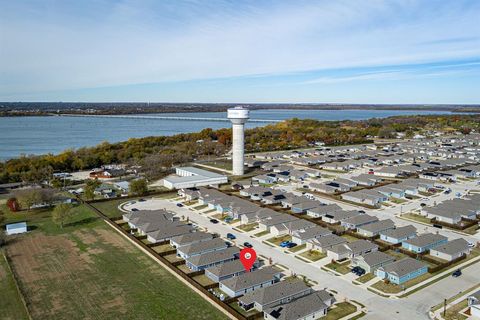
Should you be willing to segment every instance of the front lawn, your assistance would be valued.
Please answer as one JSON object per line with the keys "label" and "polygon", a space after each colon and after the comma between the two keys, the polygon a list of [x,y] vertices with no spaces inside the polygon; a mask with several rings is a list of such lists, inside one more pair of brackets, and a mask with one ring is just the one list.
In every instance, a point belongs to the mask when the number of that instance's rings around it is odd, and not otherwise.
{"label": "front lawn", "polygon": [[325,317],[321,319],[328,320],[333,320],[340,319],[344,317],[357,311],[357,307],[354,305],[348,302],[341,302],[332,306]]}
{"label": "front lawn", "polygon": [[371,273],[368,273],[356,279],[356,281],[360,282],[361,283],[366,283],[371,280],[375,278],[375,275]]}
{"label": "front lawn", "polygon": [[342,264],[337,262],[332,262],[324,266],[326,268],[337,272],[342,274],[346,274],[350,272],[351,271],[350,266],[350,261],[343,263]]}
{"label": "front lawn", "polygon": [[317,261],[326,257],[326,254],[316,250],[309,250],[305,252],[304,252],[298,255],[309,260],[313,262]]}
{"label": "front lawn", "polygon": [[244,224],[237,227],[239,229],[245,232],[248,232],[253,230],[258,227],[258,223],[252,223],[250,224]]}
{"label": "front lawn", "polygon": [[253,235],[256,237],[261,237],[270,233],[268,232],[270,231],[266,230],[255,234]]}

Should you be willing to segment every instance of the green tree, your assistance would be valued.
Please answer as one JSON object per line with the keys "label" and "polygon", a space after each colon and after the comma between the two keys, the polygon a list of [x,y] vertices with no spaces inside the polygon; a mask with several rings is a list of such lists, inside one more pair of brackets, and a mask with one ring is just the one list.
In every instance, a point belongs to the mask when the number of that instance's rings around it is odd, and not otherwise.
{"label": "green tree", "polygon": [[42,201],[42,196],[41,189],[37,188],[32,188],[30,189],[26,189],[15,192],[15,196],[23,208],[27,208],[27,210],[30,210],[32,206],[36,204],[40,204]]}
{"label": "green tree", "polygon": [[102,184],[96,179],[92,180],[90,179],[86,181],[86,185],[84,189],[84,195],[87,200],[93,200],[94,198],[94,193],[95,189],[99,187]]}
{"label": "green tree", "polygon": [[145,179],[138,179],[130,182],[129,189],[130,189],[130,193],[134,195],[144,195],[148,192],[148,188],[147,183]]}
{"label": "green tree", "polygon": [[71,206],[67,204],[58,204],[54,209],[52,213],[52,221],[56,224],[60,226],[62,229],[67,222],[71,217],[73,212],[73,211]]}

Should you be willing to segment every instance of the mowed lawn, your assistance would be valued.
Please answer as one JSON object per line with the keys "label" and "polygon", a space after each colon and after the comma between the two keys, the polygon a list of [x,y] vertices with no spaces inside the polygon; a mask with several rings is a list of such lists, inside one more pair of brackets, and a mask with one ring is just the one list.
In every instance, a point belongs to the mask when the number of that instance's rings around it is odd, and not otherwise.
{"label": "mowed lawn", "polygon": [[22,303],[21,298],[15,285],[15,282],[12,274],[9,269],[6,261],[3,255],[3,251],[0,251],[0,310],[1,314],[0,318],[7,320],[19,320],[28,319],[28,316],[24,306]]}
{"label": "mowed lawn", "polygon": [[76,219],[62,230],[50,221],[50,211],[46,210],[35,212],[9,215],[9,221],[26,219],[36,228],[29,233],[18,237],[10,241],[6,248],[13,269],[20,281],[20,286],[33,319],[226,319],[224,315],[201,297],[99,219],[85,206],[78,206]]}

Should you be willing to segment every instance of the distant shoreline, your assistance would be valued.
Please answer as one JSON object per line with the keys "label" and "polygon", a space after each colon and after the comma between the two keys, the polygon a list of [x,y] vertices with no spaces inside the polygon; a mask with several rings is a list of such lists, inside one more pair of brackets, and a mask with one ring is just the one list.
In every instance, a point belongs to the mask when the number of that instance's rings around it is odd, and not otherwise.
{"label": "distant shoreline", "polygon": [[480,113],[480,105],[463,105],[459,104],[449,105],[407,105],[363,104],[220,104],[150,103],[54,103],[42,102],[38,103],[14,102],[0,102],[0,117],[48,116],[72,114],[77,115],[116,115],[164,113],[186,113],[225,112],[229,107],[240,105],[245,106],[252,110],[279,110],[283,109],[298,110],[373,110],[406,111],[443,111],[473,113]]}

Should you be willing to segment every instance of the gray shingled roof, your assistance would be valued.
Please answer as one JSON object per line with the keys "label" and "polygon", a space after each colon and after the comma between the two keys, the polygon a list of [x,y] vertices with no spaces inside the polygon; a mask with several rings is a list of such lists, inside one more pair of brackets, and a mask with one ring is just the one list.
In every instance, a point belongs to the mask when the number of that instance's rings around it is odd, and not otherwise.
{"label": "gray shingled roof", "polygon": [[305,317],[317,311],[322,310],[328,308],[324,301],[326,301],[331,298],[327,292],[322,290],[300,298],[293,301],[289,303],[285,304],[272,308],[268,308],[265,312],[274,318],[278,320],[283,320],[300,319]]}
{"label": "gray shingled roof", "polygon": [[379,268],[380,270],[397,275],[399,277],[401,277],[417,270],[421,268],[426,266],[427,265],[415,259],[408,257]]}
{"label": "gray shingled roof", "polygon": [[456,254],[460,252],[463,252],[469,248],[468,246],[468,242],[462,238],[458,238],[458,239],[453,240],[441,245],[437,246],[430,250],[440,251],[439,252],[451,255]]}
{"label": "gray shingled roof", "polygon": [[269,281],[274,279],[274,276],[281,273],[278,269],[272,266],[267,267],[250,272],[221,281],[221,284],[229,288],[233,291],[236,291],[252,287],[252,286]]}
{"label": "gray shingled roof", "polygon": [[239,248],[235,247],[231,247],[226,249],[207,253],[190,257],[185,260],[196,266],[202,266],[223,261],[236,255],[240,252]]}
{"label": "gray shingled roof", "polygon": [[390,261],[394,262],[395,258],[383,252],[379,251],[375,251],[362,255],[364,256],[353,258],[355,259],[364,260],[367,265],[372,266],[376,266]]}
{"label": "gray shingled roof", "polygon": [[203,232],[194,232],[192,233],[191,233],[174,237],[171,240],[180,246],[187,244],[190,244],[204,240],[211,239],[213,238],[213,235],[209,233]]}
{"label": "gray shingled roof", "polygon": [[406,225],[408,226],[399,227],[392,229],[380,232],[381,235],[384,235],[393,238],[398,239],[402,239],[415,233],[416,233],[416,229],[415,227],[411,225]]}
{"label": "gray shingled roof", "polygon": [[375,233],[376,232],[382,231],[388,228],[393,228],[395,225],[393,221],[389,219],[385,219],[387,220],[383,220],[372,223],[358,227],[358,229],[367,231]]}
{"label": "gray shingled roof", "polygon": [[207,250],[214,249],[219,249],[223,247],[226,249],[227,245],[223,239],[219,238],[215,238],[210,240],[194,243],[190,245],[184,246],[177,249],[178,252],[181,252],[187,255],[190,255],[203,252]]}
{"label": "gray shingled roof", "polygon": [[447,239],[447,237],[437,234],[430,233],[426,233],[424,234],[417,236],[419,237],[414,238],[404,241],[404,243],[405,243],[416,246],[417,247],[423,247],[441,240],[443,239]]}
{"label": "gray shingled roof", "polygon": [[249,305],[255,302],[261,305],[267,305],[288,297],[307,291],[311,291],[310,287],[307,286],[302,280],[298,279],[291,280],[287,280],[279,282],[271,286],[255,290],[255,291],[248,293],[242,297],[238,298],[240,302],[246,305]]}
{"label": "gray shingled roof", "polygon": [[239,272],[246,270],[240,260],[236,259],[236,260],[231,261],[206,269],[208,272],[218,277],[219,278]]}

